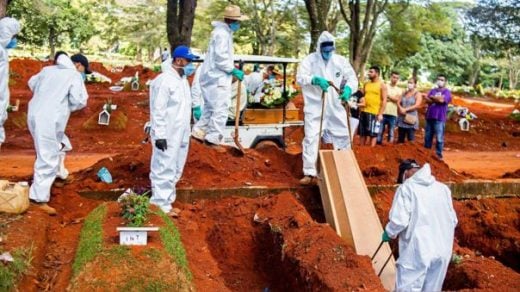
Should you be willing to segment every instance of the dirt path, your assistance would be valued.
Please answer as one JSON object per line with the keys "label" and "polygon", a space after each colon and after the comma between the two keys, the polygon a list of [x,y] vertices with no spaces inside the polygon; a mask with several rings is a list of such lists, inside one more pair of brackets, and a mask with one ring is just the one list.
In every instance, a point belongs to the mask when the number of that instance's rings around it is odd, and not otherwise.
{"label": "dirt path", "polygon": [[520,168],[520,151],[507,151],[485,152],[448,151],[444,153],[446,163],[453,169],[459,173],[476,177],[476,178],[493,179],[501,178],[506,172],[514,172]]}
{"label": "dirt path", "polygon": [[[31,151],[9,151],[0,153],[0,178],[17,178],[30,177],[33,173],[33,167],[35,159],[35,153]],[[95,153],[72,153],[66,157],[66,166],[71,173],[90,167],[100,160],[109,157],[111,154]]]}

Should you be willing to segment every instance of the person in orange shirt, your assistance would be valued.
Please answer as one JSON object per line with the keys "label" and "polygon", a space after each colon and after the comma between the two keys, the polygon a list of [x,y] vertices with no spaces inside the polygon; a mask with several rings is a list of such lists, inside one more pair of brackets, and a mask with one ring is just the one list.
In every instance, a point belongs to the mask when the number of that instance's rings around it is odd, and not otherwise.
{"label": "person in orange shirt", "polygon": [[376,66],[371,66],[368,73],[370,81],[365,84],[363,89],[365,105],[362,109],[360,117],[359,133],[361,137],[361,145],[365,145],[370,144],[373,148],[376,144],[377,140],[383,118],[383,114],[385,110],[387,99],[387,90],[386,86],[382,80],[380,80],[380,68]]}

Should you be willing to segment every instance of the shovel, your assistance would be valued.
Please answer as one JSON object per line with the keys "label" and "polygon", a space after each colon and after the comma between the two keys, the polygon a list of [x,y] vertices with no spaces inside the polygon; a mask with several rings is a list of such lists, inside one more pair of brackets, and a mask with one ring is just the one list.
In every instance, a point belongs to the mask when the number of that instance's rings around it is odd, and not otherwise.
{"label": "shovel", "polygon": [[[344,106],[347,113],[347,118],[348,134],[350,141],[351,149],[353,149],[353,137],[351,129],[350,116],[350,106],[347,101],[346,103],[345,101]],[[335,89],[339,96],[340,94],[341,96],[341,90],[331,81],[329,81],[329,85]]]}
{"label": "shovel", "polygon": [[[239,128],[240,114],[241,94],[241,89],[242,81],[238,79],[238,84],[236,101],[235,122],[235,130],[233,138],[236,145],[241,155],[245,155],[245,151],[239,140]],[[239,68],[242,68],[241,64]]]}
{"label": "shovel", "polygon": [[[320,150],[323,124],[324,115],[325,105],[326,92],[324,91],[322,91],[321,99],[322,99],[321,115],[320,119],[320,123],[318,141],[317,145],[318,143],[317,149],[318,149],[317,153],[319,157],[319,150]],[[318,169],[318,158],[316,161],[316,169]]]}
{"label": "shovel", "polygon": [[[390,253],[384,264],[380,270],[378,274],[378,278],[380,276],[390,260],[393,254],[391,251]],[[376,255],[377,255],[384,243],[384,241],[381,241],[378,247],[372,256],[371,259],[373,261]]]}

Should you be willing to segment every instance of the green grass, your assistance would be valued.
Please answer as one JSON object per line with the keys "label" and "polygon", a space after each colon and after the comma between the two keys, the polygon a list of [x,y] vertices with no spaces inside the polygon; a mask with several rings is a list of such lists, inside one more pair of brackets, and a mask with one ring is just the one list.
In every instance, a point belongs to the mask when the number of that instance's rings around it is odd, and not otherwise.
{"label": "green grass", "polygon": [[158,263],[161,259],[162,256],[161,251],[155,248],[150,248],[143,251],[144,255],[153,261],[153,262]]}
{"label": "green grass", "polygon": [[11,253],[14,261],[6,264],[0,263],[0,291],[14,291],[17,282],[20,278],[31,266],[32,258],[33,247],[28,248],[20,248],[16,249]]}
{"label": "green grass", "polygon": [[159,230],[161,239],[165,248],[168,253],[172,256],[176,263],[186,276],[189,282],[192,280],[192,275],[188,265],[188,261],[187,259],[186,252],[181,241],[181,237],[178,230],[167,215],[163,211],[158,211],[157,214],[162,218],[165,223],[165,226]]}
{"label": "green grass", "polygon": [[103,234],[102,226],[107,210],[106,204],[102,204],[92,211],[86,218],[80,234],[80,237],[75,259],[72,267],[74,276],[78,275],[78,274],[85,265],[85,264],[94,259],[94,257],[102,250]]}
{"label": "green grass", "polygon": [[131,260],[135,261],[133,257],[132,258],[130,252],[130,248],[131,247],[127,246],[118,245],[111,248],[103,250],[103,255],[111,262],[117,265],[126,261],[130,262]]}
{"label": "green grass", "polygon": [[143,278],[133,278],[128,281],[123,285],[120,286],[116,289],[119,291],[125,291],[125,292],[129,291],[150,292],[175,291],[178,291],[180,288],[179,283],[173,284],[167,283],[163,281],[159,280]]}

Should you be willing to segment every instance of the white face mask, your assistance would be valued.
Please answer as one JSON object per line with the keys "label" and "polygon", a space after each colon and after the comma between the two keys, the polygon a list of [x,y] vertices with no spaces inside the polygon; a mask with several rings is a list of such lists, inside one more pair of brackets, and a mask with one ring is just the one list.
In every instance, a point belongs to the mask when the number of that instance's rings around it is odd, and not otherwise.
{"label": "white face mask", "polygon": [[445,83],[445,81],[438,80],[436,84],[437,84],[438,87],[444,87]]}
{"label": "white face mask", "polygon": [[415,87],[416,86],[412,83],[408,83],[408,88],[409,90],[413,90]]}

